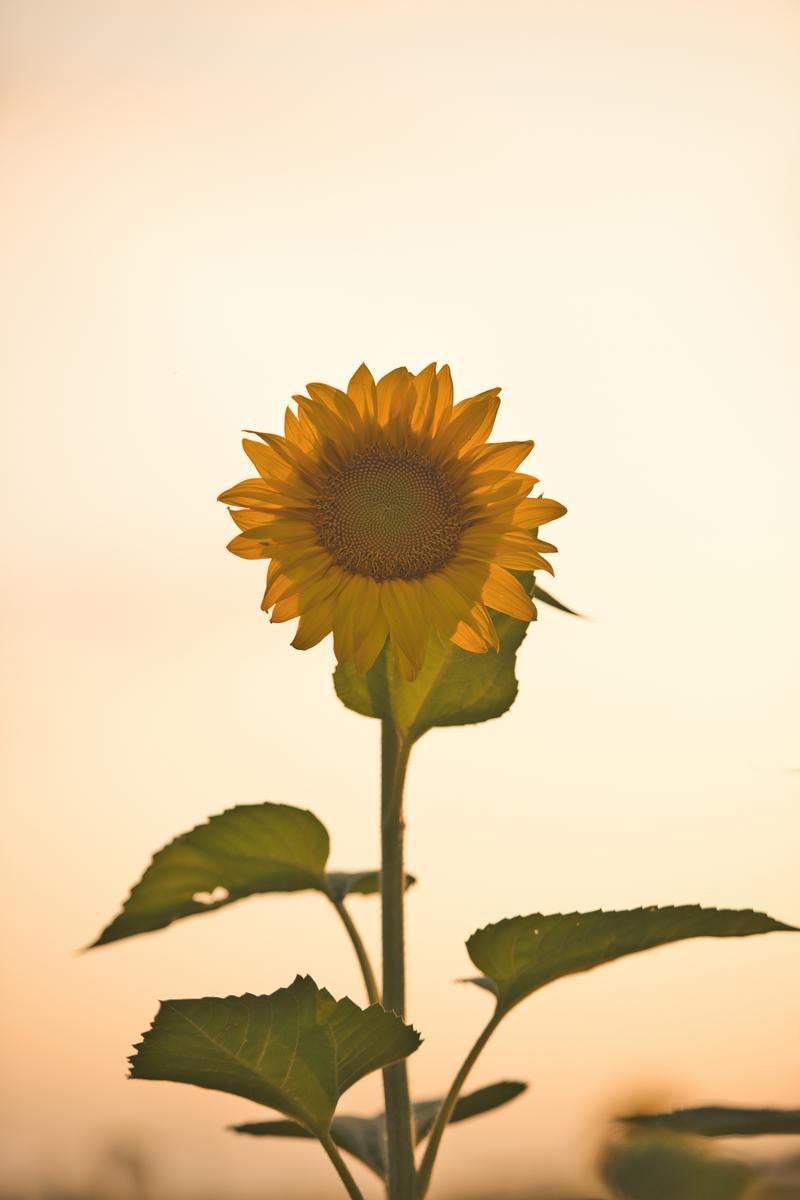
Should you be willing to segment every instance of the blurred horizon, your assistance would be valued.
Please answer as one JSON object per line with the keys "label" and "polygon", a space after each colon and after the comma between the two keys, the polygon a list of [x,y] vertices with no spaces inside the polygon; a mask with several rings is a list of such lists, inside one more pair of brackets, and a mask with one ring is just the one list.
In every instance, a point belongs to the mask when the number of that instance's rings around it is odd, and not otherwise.
{"label": "blurred horizon", "polygon": [[[226,554],[233,527],[216,494],[248,473],[240,431],[281,428],[285,403],[311,379],[344,385],[362,359],[376,372],[449,361],[458,398],[503,386],[495,439],[535,438],[530,469],[570,511],[554,528],[556,579],[543,585],[588,617],[578,621],[543,607],[518,656],[519,698],[502,721],[428,734],[412,756],[408,800],[410,1018],[426,1039],[409,1064],[416,1096],[440,1096],[485,1017],[486,996],[453,984],[470,968],[463,942],[476,927],[513,914],[688,903],[755,908],[799,926],[798,561],[800,26],[797,4],[679,0],[436,2],[325,0],[104,2],[7,0],[0,7],[3,304],[2,339],[4,554],[2,719],[6,730],[3,942],[1,1184],[4,1193],[83,1186],[98,1149],[121,1137],[152,1146],[169,1196],[278,1187],[287,1200],[337,1192],[319,1149],[301,1144],[244,1145],[224,1129],[263,1110],[229,1095],[125,1079],[126,1057],[165,997],[271,991],[305,971],[336,995],[363,996],[350,949],[325,906],[313,895],[253,898],[219,913],[82,955],[161,845],[226,807],[268,799],[311,808],[331,831],[333,870],[377,867],[378,729],[335,701],[330,643],[299,654],[259,610],[264,567]],[[556,983],[515,1012],[492,1040],[469,1085],[516,1077],[532,1084],[523,1098],[446,1136],[433,1194],[468,1192],[480,1170],[501,1190],[554,1179],[592,1196],[595,1148],[616,1105],[641,1092],[672,1104],[800,1105],[799,961],[790,936],[673,946]],[[368,1078],[347,1097],[346,1112],[377,1110],[380,1084]],[[377,946],[378,903],[365,897],[351,906],[371,946]]]}

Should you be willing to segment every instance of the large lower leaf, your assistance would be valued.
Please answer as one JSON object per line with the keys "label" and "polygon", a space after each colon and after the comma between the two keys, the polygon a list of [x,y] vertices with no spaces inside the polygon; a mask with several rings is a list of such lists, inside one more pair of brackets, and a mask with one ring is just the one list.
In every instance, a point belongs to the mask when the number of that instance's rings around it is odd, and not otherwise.
{"label": "large lower leaf", "polygon": [[489,925],[473,934],[466,945],[471,959],[486,977],[478,982],[496,992],[500,1009],[506,1011],[529,994],[563,976],[588,970],[624,956],[665,944],[698,937],[741,937],[793,928],[762,913],[750,911],[719,910],[697,906],[683,906],[620,911],[520,916]]}
{"label": "large lower leaf", "polygon": [[707,1106],[660,1113],[631,1115],[618,1119],[630,1125],[712,1138],[738,1136],[787,1135],[800,1135],[800,1109],[766,1109]]}
{"label": "large lower leaf", "polygon": [[293,984],[270,995],[164,1001],[131,1061],[131,1078],[182,1082],[239,1095],[280,1111],[317,1136],[329,1129],[339,1097],[361,1077],[411,1054],[420,1045],[419,1035],[396,1016],[375,1004],[364,1011],[347,998],[338,1001],[308,978],[298,977]]}
{"label": "large lower leaf", "polygon": [[[386,1178],[386,1118],[382,1113],[370,1118],[346,1116],[335,1117],[331,1125],[331,1136],[338,1146],[361,1161],[382,1178]],[[505,1081],[476,1090],[461,1098],[456,1104],[450,1123],[462,1121],[505,1104],[526,1090],[527,1084],[514,1081]],[[296,1122],[283,1120],[242,1124],[232,1127],[235,1132],[256,1136],[289,1137],[309,1137],[314,1136]],[[417,1102],[412,1109],[416,1143],[422,1141],[431,1131],[441,1100]]]}
{"label": "large lower leaf", "polygon": [[264,803],[233,807],[180,836],[158,852],[118,914],[94,942],[96,946],[161,928],[181,918],[215,910],[255,893],[288,892],[312,889],[342,897],[351,890],[369,894],[380,889],[378,872],[326,875],[325,868],[329,852],[329,836],[323,825],[311,812],[282,804]]}

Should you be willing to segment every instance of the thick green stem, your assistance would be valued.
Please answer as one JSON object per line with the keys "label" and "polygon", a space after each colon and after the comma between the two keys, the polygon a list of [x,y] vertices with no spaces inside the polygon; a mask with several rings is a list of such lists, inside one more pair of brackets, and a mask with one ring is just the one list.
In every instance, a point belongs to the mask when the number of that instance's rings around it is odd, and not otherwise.
{"label": "thick green stem", "polygon": [[418,1194],[421,1200],[425,1196],[429,1186],[432,1172],[441,1139],[449,1122],[463,1086],[475,1062],[499,1023],[502,1014],[496,1010],[470,1050],[456,1076],[450,1089],[437,1114],[420,1167],[419,1175]]}
{"label": "thick green stem", "polygon": [[[404,909],[405,875],[403,857],[403,788],[411,746],[400,739],[392,721],[382,720],[381,822],[382,842],[381,884],[383,963],[383,1006],[405,1019],[405,976]],[[416,1175],[412,1136],[412,1125],[407,1070],[404,1060],[387,1068],[383,1071],[387,1135],[389,1200],[414,1200],[416,1193]]]}
{"label": "thick green stem", "polygon": [[380,996],[371,963],[363,941],[353,920],[345,906],[344,901],[331,897],[332,902],[344,925],[355,951],[361,970],[368,998],[370,1004],[380,1003]]}
{"label": "thick green stem", "polygon": [[330,1135],[330,1133],[320,1137],[321,1143],[344,1185],[351,1200],[364,1200],[363,1194],[360,1190]]}

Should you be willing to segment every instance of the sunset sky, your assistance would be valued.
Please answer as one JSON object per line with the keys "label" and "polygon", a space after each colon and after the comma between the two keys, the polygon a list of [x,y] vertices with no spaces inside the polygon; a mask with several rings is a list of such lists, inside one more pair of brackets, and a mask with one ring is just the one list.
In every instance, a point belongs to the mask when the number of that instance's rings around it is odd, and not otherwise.
{"label": "sunset sky", "polygon": [[[331,643],[301,655],[259,610],[264,568],[225,553],[234,529],[215,495],[250,472],[239,442],[242,428],[280,429],[285,403],[311,379],[343,385],[363,359],[377,372],[450,362],[458,398],[502,385],[498,439],[535,438],[530,468],[570,511],[556,526],[555,592],[589,619],[543,611],[519,654],[520,699],[501,722],[428,734],[414,752],[408,788],[409,866],[420,879],[409,899],[410,1016],[426,1040],[409,1065],[417,1097],[440,1095],[486,1016],[487,996],[452,982],[470,971],[463,940],[480,924],[521,913],[692,902],[759,909],[800,925],[799,639],[800,10],[794,0],[501,0],[390,4],[384,0],[142,0],[0,1],[3,489],[3,723],[5,736],[2,1186],[85,1181],[107,1147],[134,1140],[152,1152],[163,1187],[178,1196],[338,1197],[337,1181],[317,1146],[237,1139],[224,1126],[263,1113],[246,1100],[177,1085],[125,1081],[126,1057],[163,998],[273,991],[304,971],[335,993],[363,999],[354,960],[332,912],[314,895],[259,899],[82,956],[159,846],[224,807],[268,799],[309,807],[330,827],[335,868],[377,867],[378,726],[340,707],[330,686]],[[800,938],[777,936],[671,947],[552,985],[509,1017],[478,1064],[472,1083],[519,1077],[533,1086],[515,1105],[448,1133],[437,1174],[439,1193],[489,1177],[499,1186],[559,1177],[590,1187],[592,1154],[606,1117],[641,1094],[679,1103],[800,1104]],[[368,1114],[380,1104],[377,1076],[355,1087],[343,1109]],[[352,908],[376,947],[378,902],[362,898]],[[369,1200],[379,1189],[356,1168]]]}

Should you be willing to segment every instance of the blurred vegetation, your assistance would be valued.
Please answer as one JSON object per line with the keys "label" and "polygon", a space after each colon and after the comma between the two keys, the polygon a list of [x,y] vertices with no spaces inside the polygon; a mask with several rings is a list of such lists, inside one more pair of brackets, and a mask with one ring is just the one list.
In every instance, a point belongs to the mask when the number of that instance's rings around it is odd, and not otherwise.
{"label": "blurred vegetation", "polygon": [[[598,1185],[589,1192],[576,1193],[575,1188],[537,1185],[510,1191],[489,1188],[441,1195],[441,1200],[800,1200],[800,1149],[793,1137],[794,1153],[759,1162],[744,1159],[699,1139],[676,1134],[615,1130],[597,1156]],[[172,1200],[159,1183],[157,1168],[140,1145],[120,1143],[111,1145],[98,1159],[84,1186],[77,1190],[50,1185],[34,1186],[18,1192],[0,1187],[0,1200]],[[236,1200],[236,1196],[220,1196],[215,1193],[197,1196],[197,1200]],[[338,1194],[333,1183],[324,1200],[332,1200]],[[323,1200],[318,1194],[306,1200]]]}

